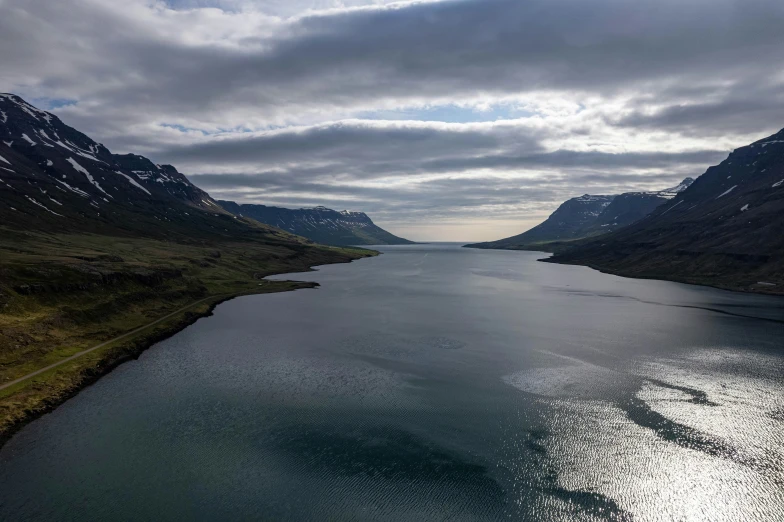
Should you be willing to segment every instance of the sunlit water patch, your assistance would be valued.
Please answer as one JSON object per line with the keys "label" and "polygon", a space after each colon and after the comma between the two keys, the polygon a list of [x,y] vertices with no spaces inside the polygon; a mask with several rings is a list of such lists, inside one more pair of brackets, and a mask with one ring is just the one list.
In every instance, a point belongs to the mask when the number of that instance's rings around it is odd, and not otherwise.
{"label": "sunlit water patch", "polygon": [[[776,414],[784,401],[781,357],[726,349],[697,349],[676,358],[636,360],[625,364],[628,372],[568,360],[564,366],[526,370],[505,376],[502,381],[536,398],[553,410],[545,429],[536,436],[522,435],[528,446],[535,444],[547,465],[552,466],[555,488],[575,494],[568,505],[559,509],[565,513],[582,499],[583,503],[575,517],[600,517],[612,512],[617,519],[669,520],[777,520],[784,512],[784,426]],[[639,389],[625,400],[617,393],[635,381]]]}

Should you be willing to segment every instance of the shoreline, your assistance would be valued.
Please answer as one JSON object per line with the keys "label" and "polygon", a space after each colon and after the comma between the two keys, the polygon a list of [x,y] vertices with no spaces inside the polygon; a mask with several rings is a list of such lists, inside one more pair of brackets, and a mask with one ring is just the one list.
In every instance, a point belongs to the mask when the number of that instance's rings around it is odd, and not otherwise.
{"label": "shoreline", "polygon": [[[748,287],[737,287],[715,283],[699,282],[685,278],[656,276],[649,276],[641,274],[631,274],[623,271],[610,269],[586,263],[568,262],[554,260],[550,257],[536,260],[541,262],[566,266],[583,266],[599,272],[605,274],[632,279],[663,281],[715,289],[725,291],[736,292],[745,294],[775,297],[784,297],[784,289],[778,289],[776,286],[777,291],[764,291],[762,286],[760,290],[752,289]],[[552,253],[541,251],[543,253],[553,255]]]}
{"label": "shoreline", "polygon": [[[296,291],[297,290],[319,288],[319,283],[315,282],[286,280],[284,281],[266,281],[270,283],[287,284],[291,287],[271,288],[269,286],[259,287],[258,291],[243,291],[231,294],[219,294],[193,303],[171,318],[164,319],[161,323],[152,322],[142,327],[138,334],[116,340],[118,344],[114,346],[101,346],[107,350],[95,365],[81,370],[72,385],[43,400],[39,408],[23,410],[21,415],[10,424],[0,430],[0,451],[13,436],[30,423],[48,414],[126,362],[138,359],[143,353],[157,344],[177,334],[201,319],[212,316],[218,305],[239,297]],[[315,265],[346,264],[379,254],[373,254],[344,261]],[[273,273],[266,276],[313,272],[317,270],[310,266],[307,271]],[[61,368],[53,368],[48,371],[56,372]],[[29,379],[35,379],[36,375],[31,375]],[[39,375],[46,375],[47,370]],[[17,384],[24,386],[24,381]],[[206,309],[198,310],[205,305]]]}
{"label": "shoreline", "polygon": [[691,285],[747,294],[777,297],[784,297],[784,287],[771,287],[760,285],[759,289],[755,289],[748,286],[735,286],[718,283],[711,283],[694,280],[687,278],[680,278],[676,276],[666,277],[659,275],[647,275],[627,272],[620,270],[615,270],[588,263],[584,263],[554,260],[558,253],[534,248],[489,248],[479,247],[471,245],[462,245],[466,248],[480,250],[516,251],[523,252],[534,252],[549,255],[550,257],[538,259],[536,261],[567,266],[583,266],[597,271],[601,273],[632,279],[665,281]]}

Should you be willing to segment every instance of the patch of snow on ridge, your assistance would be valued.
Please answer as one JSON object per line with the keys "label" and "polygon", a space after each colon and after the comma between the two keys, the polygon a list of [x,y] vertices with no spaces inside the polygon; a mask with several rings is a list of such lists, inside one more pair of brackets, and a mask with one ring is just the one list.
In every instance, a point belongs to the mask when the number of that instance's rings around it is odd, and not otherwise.
{"label": "patch of snow on ridge", "polygon": [[657,196],[668,199],[672,199],[682,192],[689,188],[693,183],[694,179],[689,177],[684,179],[679,185],[656,192],[645,192],[644,194],[656,195]]}
{"label": "patch of snow on ridge", "polygon": [[682,203],[683,203],[683,200],[681,200],[661,214],[662,216],[666,214],[673,209]]}
{"label": "patch of snow on ridge", "polygon": [[74,152],[79,155],[88,159],[98,162],[106,164],[105,162],[97,158],[91,154],[85,152],[80,149],[77,148]]}
{"label": "patch of snow on ridge", "polygon": [[49,209],[49,208],[35,200],[35,199],[31,197],[26,195],[25,197],[31,202],[41,208],[52,214],[61,217],[65,217],[53,211]]}
{"label": "patch of snow on ridge", "polygon": [[42,129],[37,129],[36,132],[44,139],[43,144],[48,147],[53,148],[55,147],[51,143],[47,143],[47,141],[56,142]]}
{"label": "patch of snow on ridge", "polygon": [[72,165],[75,170],[84,174],[90,182],[92,184],[102,192],[110,197],[113,197],[107,193],[92,176],[89,172],[80,165],[72,158],[68,158],[67,161]]}
{"label": "patch of snow on ridge", "polygon": [[0,116],[2,116],[2,121],[3,123],[7,123],[8,118],[6,113],[4,111],[0,111]]}
{"label": "patch of snow on ridge", "polygon": [[718,199],[732,192],[738,185],[734,185],[734,186],[727,190],[723,193],[719,195],[716,199]]}
{"label": "patch of snow on ridge", "polygon": [[30,139],[28,135],[26,133],[22,133],[22,138],[26,141],[32,146],[38,145],[37,144],[37,143]]}
{"label": "patch of snow on ridge", "polygon": [[2,161],[10,165],[11,165],[11,163],[3,157],[1,155],[0,157],[0,161]]}
{"label": "patch of snow on ridge", "polygon": [[82,190],[71,186],[67,183],[63,181],[55,179],[55,181],[61,184],[73,192],[81,196],[85,197],[89,197],[89,194],[83,191]]}
{"label": "patch of snow on ridge", "polygon": [[776,188],[784,184],[784,180],[780,180],[782,181],[777,182],[771,186],[773,187],[771,188]]}
{"label": "patch of snow on ridge", "polygon": [[118,174],[124,177],[134,186],[140,189],[149,195],[151,195],[151,193],[145,188],[138,183],[129,176],[119,171],[114,171]]}
{"label": "patch of snow on ridge", "polygon": [[748,210],[749,208],[749,204],[744,205],[741,209],[740,208],[741,212],[744,212]]}
{"label": "patch of snow on ridge", "polygon": [[[582,196],[574,198],[573,199],[578,202],[594,202],[601,201],[606,205],[604,206],[609,205],[610,201],[607,202],[608,196],[597,196],[586,194],[582,195]],[[609,196],[610,200],[614,198],[614,196]]]}
{"label": "patch of snow on ridge", "polygon": [[48,122],[46,123],[51,123],[52,116],[48,113],[37,108],[25,102],[10,95],[4,94],[0,94],[0,100],[8,100],[14,103],[36,120],[39,121],[36,113],[44,118]]}
{"label": "patch of snow on ridge", "polygon": [[72,158],[68,158],[67,161],[72,165],[74,169],[86,175],[86,176],[90,176],[89,172],[80,165]]}
{"label": "patch of snow on ridge", "polygon": [[75,151],[63,143],[59,140],[56,140],[55,143],[60,146],[71,152],[77,153],[77,151]]}
{"label": "patch of snow on ridge", "polygon": [[31,116],[36,120],[38,121],[38,117],[35,115],[36,114],[26,107],[20,104],[18,104],[22,110],[29,114]]}
{"label": "patch of snow on ridge", "polygon": [[11,146],[12,148],[13,140],[9,141],[3,141],[4,144],[10,148]]}

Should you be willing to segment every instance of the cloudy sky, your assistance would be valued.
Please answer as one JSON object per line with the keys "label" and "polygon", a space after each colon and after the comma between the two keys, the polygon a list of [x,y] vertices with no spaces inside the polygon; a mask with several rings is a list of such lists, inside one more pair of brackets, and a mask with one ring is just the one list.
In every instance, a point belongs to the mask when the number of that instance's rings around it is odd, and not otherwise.
{"label": "cloudy sky", "polygon": [[667,187],[720,161],[732,149],[784,128],[784,3],[780,0],[454,0],[403,2],[377,0],[0,0],[0,91],[17,93],[117,152],[136,152],[175,166],[217,198],[293,207],[320,205],[366,211],[382,226],[412,239],[491,240],[518,233],[541,221],[565,199],[585,193],[603,194]]}

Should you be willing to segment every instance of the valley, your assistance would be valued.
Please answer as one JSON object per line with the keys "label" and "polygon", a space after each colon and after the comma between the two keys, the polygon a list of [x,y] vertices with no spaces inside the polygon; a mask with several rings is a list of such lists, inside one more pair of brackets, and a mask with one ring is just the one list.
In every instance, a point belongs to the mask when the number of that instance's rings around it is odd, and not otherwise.
{"label": "valley", "polygon": [[323,246],[273,227],[228,213],[172,166],[160,166],[137,154],[115,155],[85,135],[13,95],[0,95],[3,120],[0,130],[0,386],[64,360],[88,348],[136,330],[184,308],[166,320],[57,367],[0,390],[0,442],[25,423],[55,407],[124,360],[138,356],[145,348],[209,313],[217,303],[238,295],[284,291],[313,286],[306,283],[267,282],[265,276],[376,255],[372,250]]}

